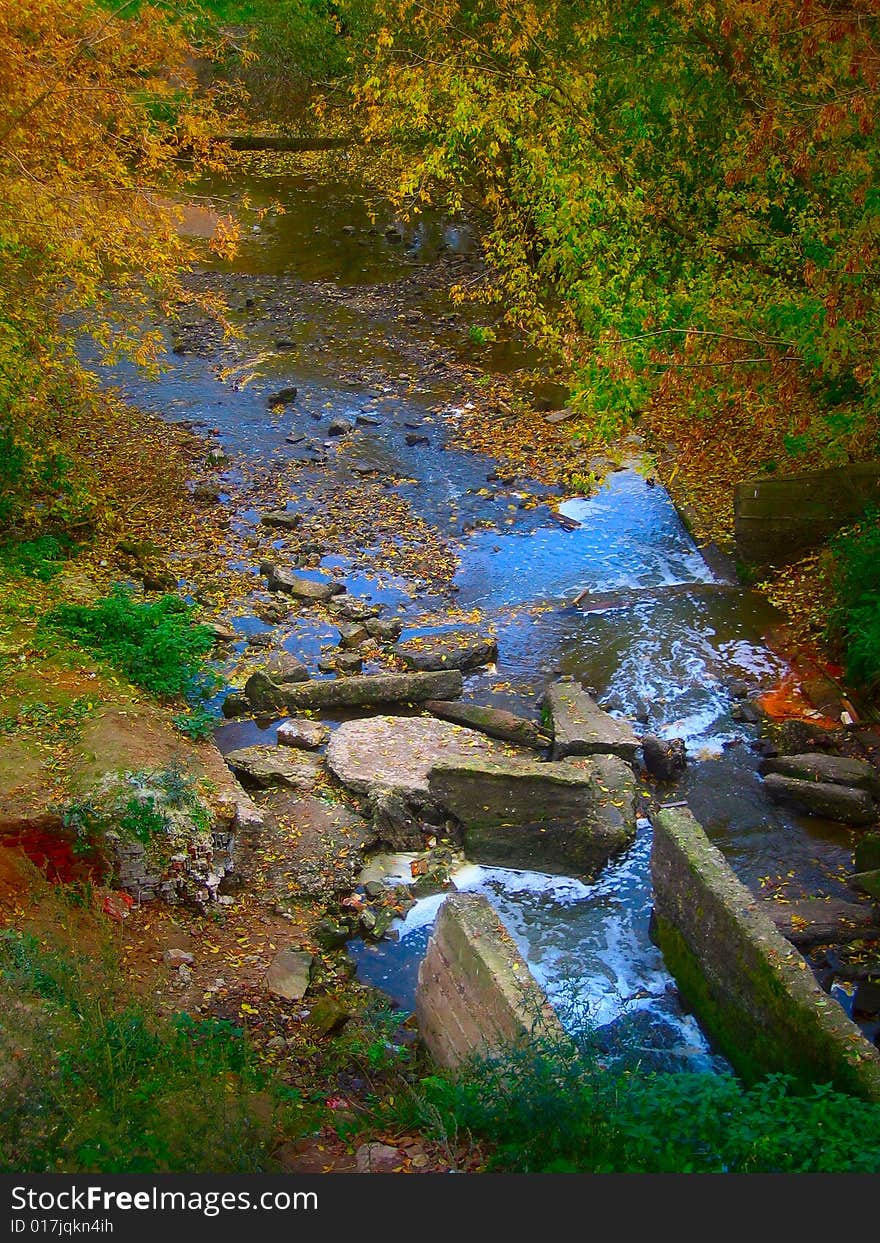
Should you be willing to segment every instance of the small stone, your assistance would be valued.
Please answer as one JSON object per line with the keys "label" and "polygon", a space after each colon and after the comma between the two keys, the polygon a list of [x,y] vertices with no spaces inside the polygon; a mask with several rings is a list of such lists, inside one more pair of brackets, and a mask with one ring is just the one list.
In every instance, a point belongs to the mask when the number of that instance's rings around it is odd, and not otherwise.
{"label": "small stone", "polygon": [[350,433],[353,429],[353,424],[345,418],[339,417],[332,419],[328,426],[328,435],[335,437],[344,436]]}
{"label": "small stone", "polygon": [[274,510],[263,514],[260,519],[260,524],[271,527],[292,530],[299,526],[302,520],[302,513],[285,510]]}
{"label": "small stone", "polygon": [[302,718],[294,718],[284,722],[278,726],[276,737],[279,744],[307,750],[314,750],[321,746],[328,738],[330,731],[323,723]]}
{"label": "small stone", "polygon": [[294,1001],[299,1000],[304,996],[309,986],[314,959],[310,953],[286,948],[278,951],[273,959],[266,976],[266,985],[271,994],[284,1000]]}
{"label": "small stone", "polygon": [[379,1142],[364,1143],[357,1149],[356,1158],[356,1169],[359,1174],[382,1173],[389,1173],[400,1168],[403,1162],[403,1155],[400,1150]]}
{"label": "small stone", "polygon": [[193,964],[194,960],[194,956],[190,953],[182,949],[174,947],[167,949],[163,952],[163,960],[167,965],[177,968],[183,965],[189,966]]}

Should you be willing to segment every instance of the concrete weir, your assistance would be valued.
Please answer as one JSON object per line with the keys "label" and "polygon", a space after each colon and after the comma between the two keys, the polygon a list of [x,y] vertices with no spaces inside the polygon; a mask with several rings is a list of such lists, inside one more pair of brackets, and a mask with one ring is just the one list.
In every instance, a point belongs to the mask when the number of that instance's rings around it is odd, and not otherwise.
{"label": "concrete weir", "polygon": [[786,1073],[811,1084],[829,1084],[864,1099],[880,1102],[880,1055],[836,1002],[821,990],[801,954],[779,933],[754,896],[741,884],[688,809],[661,811],[655,822],[651,863],[658,940],[670,972],[706,1031],[743,1077],[750,1081],[770,1072]]}
{"label": "concrete weir", "polygon": [[506,1048],[548,1040],[565,1044],[568,1039],[556,1014],[488,900],[479,894],[455,893],[442,903],[419,973],[416,997],[416,1011],[420,1033],[435,1062],[452,1069],[472,1058],[497,1053]]}

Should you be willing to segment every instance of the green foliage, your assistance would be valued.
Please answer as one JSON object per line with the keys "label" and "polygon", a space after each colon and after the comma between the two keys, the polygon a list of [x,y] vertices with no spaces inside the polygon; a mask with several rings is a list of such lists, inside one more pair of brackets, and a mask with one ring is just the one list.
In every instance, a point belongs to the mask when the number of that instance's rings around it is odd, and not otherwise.
{"label": "green foliage", "polygon": [[193,621],[194,608],[174,595],[165,595],[154,601],[136,601],[127,589],[117,585],[109,595],[92,606],[64,604],[49,612],[43,623],[106,659],[129,678],[131,682],[161,697],[195,697],[206,692],[212,684],[206,659],[213,647],[213,636],[210,629]]}
{"label": "green foliage", "polygon": [[108,830],[122,833],[159,852],[160,857],[194,831],[205,831],[210,827],[211,816],[200,796],[197,779],[177,765],[163,770],[128,772],[109,782],[92,795],[71,800],[58,808],[64,827],[75,834],[75,853],[90,853],[99,845],[102,834]]}
{"label": "green foliage", "polygon": [[468,338],[474,345],[484,345],[493,342],[497,339],[495,331],[492,327],[472,323],[468,329]]}
{"label": "green foliage", "polygon": [[837,536],[830,545],[833,562],[832,578],[835,600],[829,619],[829,636],[841,646],[848,677],[853,684],[876,692],[880,687],[880,513],[870,511],[861,523]]}
{"label": "green foliage", "polygon": [[196,1019],[184,1013],[159,1019],[137,1003],[115,996],[112,985],[117,971],[115,955],[107,946],[98,954],[77,953],[54,944],[42,945],[36,937],[11,931],[0,936],[0,986],[5,1018],[2,1041],[4,1059],[15,1049],[28,1049],[15,1075],[4,1075],[0,1084],[0,1169],[34,1172],[82,1171],[119,1173],[224,1171],[254,1173],[271,1169],[272,1129],[256,1117],[255,1094],[261,1092],[273,1107],[283,1108],[281,1092],[260,1073],[242,1030],[226,1021]]}
{"label": "green foliage", "polygon": [[217,715],[202,706],[196,706],[176,715],[172,719],[175,726],[184,735],[194,741],[205,741],[212,737],[217,721]]}
{"label": "green foliage", "polygon": [[66,560],[75,554],[76,548],[72,542],[63,536],[44,535],[32,540],[9,542],[0,546],[0,572],[33,578],[43,582],[48,582],[60,572]]}
{"label": "green foliage", "polygon": [[414,1118],[433,1118],[442,1129],[458,1128],[490,1142],[494,1149],[493,1167],[520,1172],[710,1172],[880,1172],[880,1105],[867,1104],[820,1085],[801,1095],[791,1080],[775,1075],[747,1089],[733,1076],[706,1074],[657,1074],[604,1067],[582,1052],[567,1058],[549,1048],[531,1048],[499,1060],[476,1062],[456,1078],[436,1075],[423,1079],[409,1104]]}
{"label": "green foliage", "polygon": [[346,84],[353,72],[353,65],[374,23],[374,0],[204,0],[200,7],[214,24],[225,30],[233,26],[246,31],[249,39],[242,54],[241,40],[231,41],[227,54],[230,65],[239,60],[238,68],[263,113],[267,111],[280,115],[300,111],[299,121],[305,120],[303,108],[312,89],[331,90],[337,84]]}
{"label": "green foliage", "polygon": [[574,5],[557,0],[376,0],[381,23],[356,88],[389,185],[403,209],[417,212],[425,203],[479,207],[485,220],[484,250],[495,275],[455,291],[461,298],[502,304],[507,319],[572,367],[576,382],[572,403],[599,435],[613,435],[646,408],[654,393],[673,401],[693,382],[702,412],[715,419],[727,398],[743,395],[759,418],[774,389],[815,392],[809,439],[833,456],[856,428],[876,433],[880,374],[876,273],[880,241],[878,227],[877,6],[860,0],[843,11],[830,2],[723,0],[707,6],[693,1],[615,0],[599,5]]}

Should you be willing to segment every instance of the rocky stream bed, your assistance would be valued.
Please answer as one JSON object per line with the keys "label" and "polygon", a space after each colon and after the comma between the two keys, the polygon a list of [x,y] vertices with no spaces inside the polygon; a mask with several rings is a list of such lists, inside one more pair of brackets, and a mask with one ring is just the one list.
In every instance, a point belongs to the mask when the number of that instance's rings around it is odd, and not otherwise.
{"label": "rocky stream bed", "polygon": [[[499,348],[473,356],[464,314],[449,303],[443,290],[474,267],[466,233],[435,221],[417,231],[392,220],[369,221],[357,185],[302,173],[244,174],[232,193],[287,206],[256,223],[234,265],[212,262],[194,276],[195,285],[225,294],[240,335],[231,341],[194,315],[168,340],[168,370],[154,381],[120,368],[114,378],[128,400],[206,435],[216,483],[194,498],[202,507],[229,506],[231,526],[224,573],[182,556],[165,568],[188,587],[216,628],[224,687],[217,743],[265,818],[241,837],[239,882],[282,919],[307,906],[315,915],[315,939],[326,948],[347,946],[361,976],[411,1011],[416,974],[438,906],[451,886],[487,894],[570,1031],[591,1032],[601,1049],[662,1067],[720,1065],[651,942],[650,816],[660,804],[687,803],[743,881],[769,904],[780,926],[812,955],[821,979],[873,1039],[880,1030],[870,979],[877,895],[847,878],[876,869],[877,780],[872,732],[830,730],[820,714],[779,727],[764,721],[758,700],[789,672],[766,638],[778,619],[764,599],[719,572],[696,548],[633,435],[593,496],[570,495],[560,483],[559,460],[588,451],[540,407],[554,404],[554,388],[534,387],[529,407],[546,440],[525,458],[502,392],[520,358]],[[310,955],[293,945],[272,964],[268,985],[277,997],[297,1001],[309,987]]]}

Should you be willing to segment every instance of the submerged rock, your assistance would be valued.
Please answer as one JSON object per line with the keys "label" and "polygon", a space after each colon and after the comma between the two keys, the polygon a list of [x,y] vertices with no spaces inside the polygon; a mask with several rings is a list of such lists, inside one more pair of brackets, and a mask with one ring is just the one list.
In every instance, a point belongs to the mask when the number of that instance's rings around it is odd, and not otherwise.
{"label": "submerged rock", "polygon": [[553,759],[560,759],[573,756],[614,755],[632,764],[640,743],[629,723],[618,720],[603,710],[581,686],[573,680],[564,679],[549,685],[544,697],[544,705],[551,715],[553,730]]}
{"label": "submerged rock", "polygon": [[396,645],[394,651],[408,667],[421,671],[448,669],[471,670],[493,663],[498,659],[497,641],[492,637],[461,632],[454,632],[411,639]]}
{"label": "submerged rock", "polygon": [[567,875],[591,877],[614,856],[633,842],[635,834],[635,785],[632,770],[616,756],[600,756],[545,763],[528,758],[474,756],[460,761],[443,760],[431,770],[429,791],[462,825],[465,853],[474,862]]}
{"label": "submerged rock", "polygon": [[865,790],[831,783],[797,779],[776,773],[769,773],[764,780],[766,792],[775,801],[786,804],[810,815],[846,824],[865,825],[873,823],[877,817],[877,807],[870,793]]}
{"label": "submerged rock", "polygon": [[297,387],[293,386],[289,386],[279,390],[267,398],[267,405],[273,408],[278,408],[293,404],[296,400],[298,393]]}
{"label": "submerged rock", "polygon": [[403,630],[403,623],[396,619],[368,618],[365,623],[369,635],[381,642],[396,642]]}

